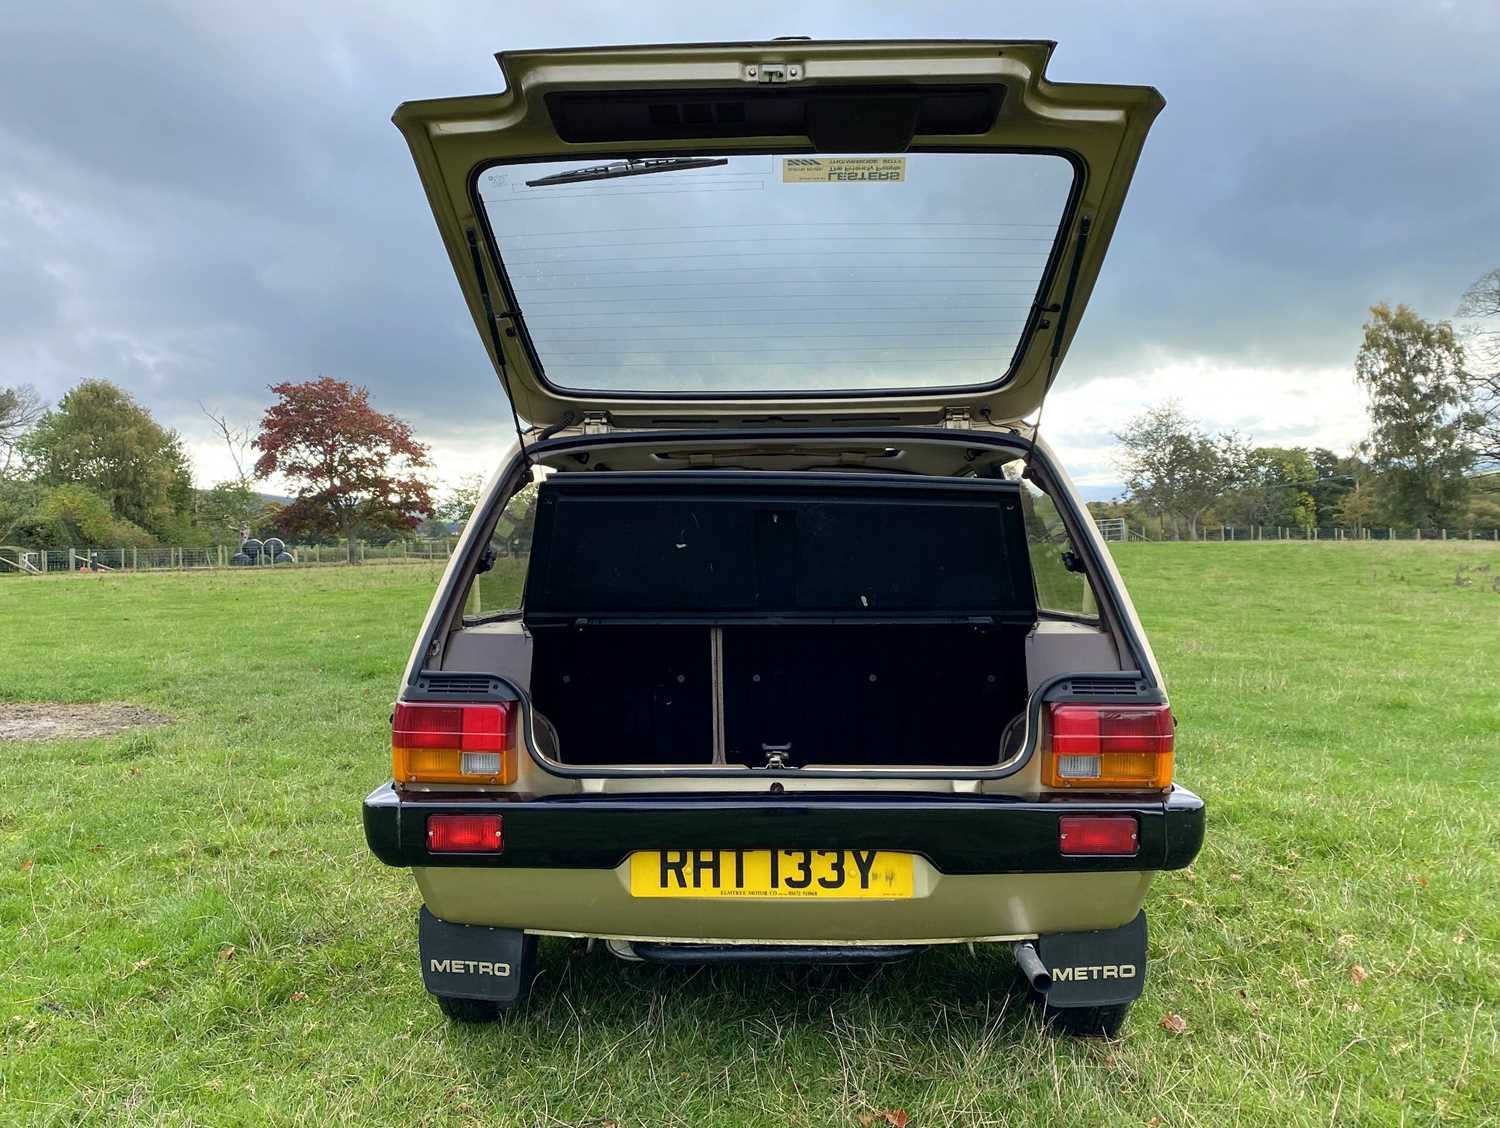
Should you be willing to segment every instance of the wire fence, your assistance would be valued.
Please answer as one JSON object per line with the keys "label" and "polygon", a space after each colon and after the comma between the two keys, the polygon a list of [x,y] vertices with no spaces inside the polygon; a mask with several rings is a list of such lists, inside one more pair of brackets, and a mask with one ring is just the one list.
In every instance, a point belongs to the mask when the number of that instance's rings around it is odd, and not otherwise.
{"label": "wire fence", "polygon": [[1500,529],[1395,527],[1391,526],[1233,526],[1229,525],[1201,526],[1194,532],[1182,526],[1175,532],[1163,524],[1130,522],[1122,518],[1097,518],[1096,523],[1104,540],[1112,542],[1147,541],[1259,542],[1269,541],[1468,541],[1500,543]]}
{"label": "wire fence", "polygon": [[[319,545],[287,545],[285,550],[292,560],[276,562],[267,555],[250,564],[235,563],[238,546],[116,548],[90,547],[38,549],[0,545],[0,577],[11,575],[93,574],[97,573],[269,568],[278,569],[334,566],[378,562],[395,563],[446,562],[456,543],[455,537],[440,540],[412,539],[378,543],[359,541]],[[1169,528],[1117,518],[1100,518],[1095,521],[1104,539],[1110,542],[1142,542],[1194,541],[1209,542],[1322,541],[1466,541],[1500,543],[1500,529],[1302,526],[1201,526],[1193,537],[1183,528],[1174,536]]]}
{"label": "wire fence", "polygon": [[251,564],[234,562],[240,547],[227,545],[200,547],[170,546],[139,548],[80,547],[40,549],[0,545],[0,576],[222,569],[248,570],[257,568],[280,569],[381,562],[400,563],[446,562],[457,540],[450,538],[442,540],[404,540],[381,543],[359,541],[320,545],[287,545],[286,552],[292,560],[277,562],[266,556]]}

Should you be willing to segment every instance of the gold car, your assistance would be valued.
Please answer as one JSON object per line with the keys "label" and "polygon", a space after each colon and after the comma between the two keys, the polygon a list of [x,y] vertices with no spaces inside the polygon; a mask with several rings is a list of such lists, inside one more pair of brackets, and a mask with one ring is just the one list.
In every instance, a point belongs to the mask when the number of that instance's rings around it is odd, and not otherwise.
{"label": "gold car", "polygon": [[1163,101],[1152,88],[1049,82],[1047,42],[783,42],[522,52],[500,55],[504,93],[406,104],[396,111],[469,308],[521,432],[463,535],[417,640],[393,711],[392,778],[364,801],[367,841],[382,862],[412,869],[423,899],[418,941],[425,985],[454,1018],[490,1019],[524,999],[541,935],[596,938],[628,961],[885,960],[940,943],[1007,943],[1050,1020],[1071,1031],[1113,1034],[1145,983],[1145,901],[1154,871],[1187,866],[1202,844],[1203,802],[1173,783],[1174,726],[1160,672],[1118,575],[1081,501],[1033,424],[1094,286],[1145,136]]}

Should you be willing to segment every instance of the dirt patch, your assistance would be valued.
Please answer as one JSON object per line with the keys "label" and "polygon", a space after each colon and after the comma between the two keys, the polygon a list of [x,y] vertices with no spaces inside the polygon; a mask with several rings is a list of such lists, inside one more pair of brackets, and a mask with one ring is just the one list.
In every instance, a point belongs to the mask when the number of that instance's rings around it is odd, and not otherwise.
{"label": "dirt patch", "polygon": [[48,704],[44,703],[10,704],[0,703],[0,741],[40,741],[66,739],[81,739],[105,736],[133,728],[157,726],[169,723],[172,718],[140,707],[123,704]]}

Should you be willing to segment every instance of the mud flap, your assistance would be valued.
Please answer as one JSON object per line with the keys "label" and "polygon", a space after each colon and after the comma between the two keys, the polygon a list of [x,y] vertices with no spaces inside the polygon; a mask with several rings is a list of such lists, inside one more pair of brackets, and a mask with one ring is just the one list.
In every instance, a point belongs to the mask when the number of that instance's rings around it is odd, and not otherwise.
{"label": "mud flap", "polygon": [[534,973],[536,945],[522,930],[450,923],[437,919],[424,905],[419,914],[419,951],[425,988],[434,995],[458,998],[489,1000],[504,1004],[512,1003],[524,994]]}
{"label": "mud flap", "polygon": [[1142,994],[1146,977],[1147,933],[1146,918],[1143,910],[1128,925],[1110,930],[1042,935],[1034,943],[1052,983],[1045,993],[1047,1006],[1059,1008],[1106,1006],[1131,1002]]}

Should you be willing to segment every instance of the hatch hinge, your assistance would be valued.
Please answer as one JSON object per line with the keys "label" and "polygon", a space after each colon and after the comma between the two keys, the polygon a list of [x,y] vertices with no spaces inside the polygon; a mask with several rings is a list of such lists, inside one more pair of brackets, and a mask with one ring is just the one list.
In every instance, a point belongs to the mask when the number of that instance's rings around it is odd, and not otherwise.
{"label": "hatch hinge", "polygon": [[584,412],[582,420],[582,427],[584,435],[595,435],[606,434],[612,430],[606,412]]}
{"label": "hatch hinge", "polygon": [[972,429],[972,423],[970,411],[967,407],[945,407],[943,426],[947,429],[954,429],[965,430]]}
{"label": "hatch hinge", "polygon": [[763,84],[777,84],[800,80],[803,74],[803,67],[796,63],[763,63],[745,63],[742,68],[742,76],[745,81]]}

